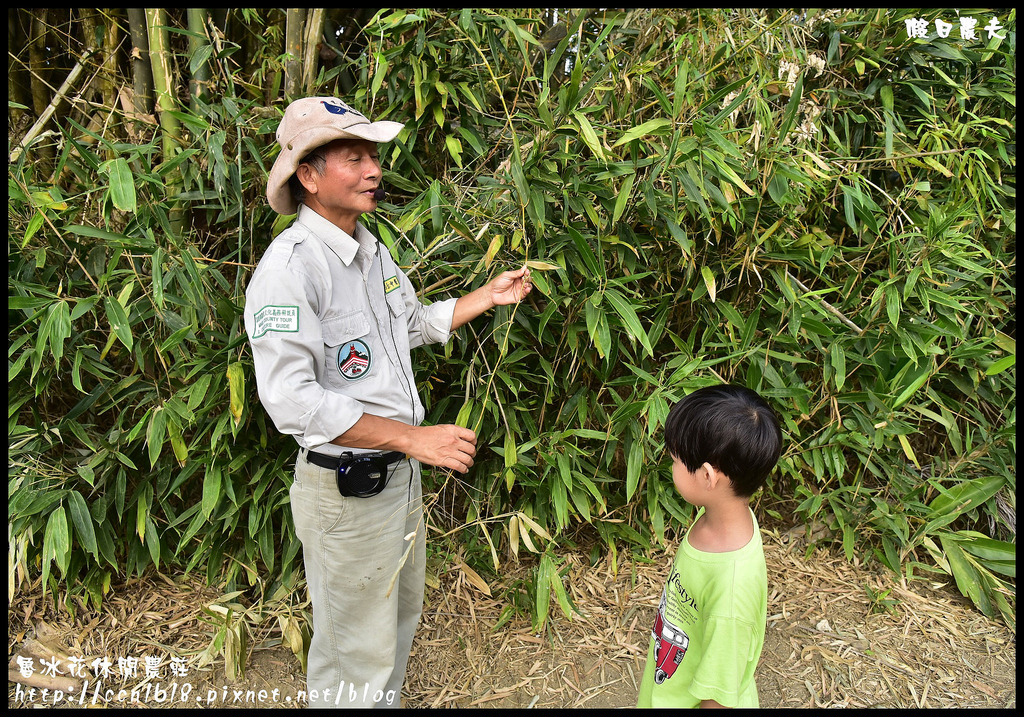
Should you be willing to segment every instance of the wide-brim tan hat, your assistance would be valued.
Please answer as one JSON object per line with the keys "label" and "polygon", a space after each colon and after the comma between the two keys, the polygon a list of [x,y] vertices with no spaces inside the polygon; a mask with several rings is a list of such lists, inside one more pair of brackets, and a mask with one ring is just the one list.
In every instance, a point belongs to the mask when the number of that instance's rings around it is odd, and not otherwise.
{"label": "wide-brim tan hat", "polygon": [[338,139],[361,139],[379,143],[393,140],[404,127],[402,123],[387,121],[370,122],[365,116],[335,97],[309,97],[294,101],[286,109],[275,136],[281,149],[269,174],[267,188],[267,197],[272,208],[281,215],[296,214],[298,206],[288,185],[289,180],[296,170],[301,160],[315,149]]}

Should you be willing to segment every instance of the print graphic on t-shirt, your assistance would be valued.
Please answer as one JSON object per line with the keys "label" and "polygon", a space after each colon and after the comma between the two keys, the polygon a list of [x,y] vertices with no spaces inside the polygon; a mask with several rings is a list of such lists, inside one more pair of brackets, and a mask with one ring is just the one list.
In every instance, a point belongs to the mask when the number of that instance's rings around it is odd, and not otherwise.
{"label": "print graphic on t-shirt", "polygon": [[690,638],[681,628],[669,621],[666,617],[666,587],[660,603],[653,631],[655,642],[655,683],[661,684],[672,676],[681,662],[686,652]]}
{"label": "print graphic on t-shirt", "polygon": [[362,340],[353,340],[344,344],[339,348],[338,363],[340,373],[347,379],[353,380],[361,377],[367,373],[370,367],[371,355],[368,347]]}

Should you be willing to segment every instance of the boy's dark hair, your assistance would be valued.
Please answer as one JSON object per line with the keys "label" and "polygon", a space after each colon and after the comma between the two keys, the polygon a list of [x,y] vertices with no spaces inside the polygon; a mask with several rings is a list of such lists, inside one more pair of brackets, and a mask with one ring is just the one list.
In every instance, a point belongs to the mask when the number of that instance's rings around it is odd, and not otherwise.
{"label": "boy's dark hair", "polygon": [[781,455],[782,435],[777,416],[761,396],[753,390],[738,385],[719,385],[698,389],[675,404],[668,415],[665,426],[665,447],[672,456],[681,461],[691,473],[707,462],[730,478],[734,492],[740,497],[749,497],[762,486]]}

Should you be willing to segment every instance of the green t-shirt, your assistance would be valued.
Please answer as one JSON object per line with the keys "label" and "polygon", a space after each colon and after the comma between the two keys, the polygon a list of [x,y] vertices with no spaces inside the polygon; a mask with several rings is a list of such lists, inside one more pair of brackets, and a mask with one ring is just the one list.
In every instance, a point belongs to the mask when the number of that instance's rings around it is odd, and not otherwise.
{"label": "green t-shirt", "polygon": [[762,541],[755,516],[753,536],[746,546],[735,551],[716,553],[698,551],[689,544],[689,533],[681,543],[665,586],[652,634],[646,667],[639,689],[638,707],[698,707],[703,699],[712,699],[727,707],[755,707],[759,705],[754,673],[763,645],[767,613],[767,576]]}

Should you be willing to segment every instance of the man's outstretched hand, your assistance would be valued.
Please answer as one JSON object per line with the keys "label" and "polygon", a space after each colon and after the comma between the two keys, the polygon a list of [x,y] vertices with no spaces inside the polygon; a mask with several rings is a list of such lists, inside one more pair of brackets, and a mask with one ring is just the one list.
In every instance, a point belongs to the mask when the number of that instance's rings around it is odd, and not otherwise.
{"label": "man's outstretched hand", "polygon": [[476,290],[459,298],[454,309],[451,330],[454,331],[478,316],[496,306],[515,304],[523,300],[533,289],[529,268],[525,266],[519,269],[504,272]]}
{"label": "man's outstretched hand", "polygon": [[533,287],[529,269],[525,266],[520,269],[504,272],[491,281],[489,285],[491,302],[496,306],[513,304],[522,301],[531,291]]}

